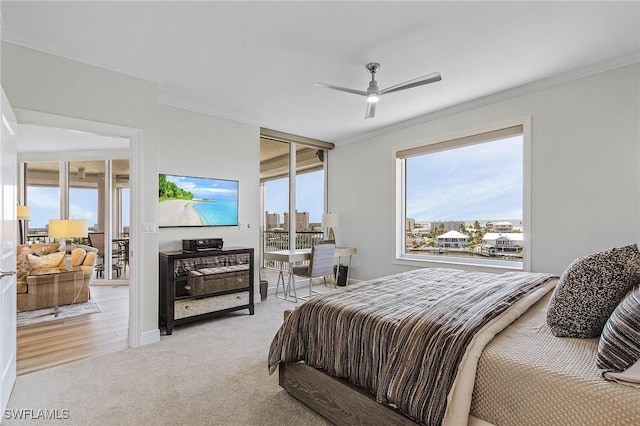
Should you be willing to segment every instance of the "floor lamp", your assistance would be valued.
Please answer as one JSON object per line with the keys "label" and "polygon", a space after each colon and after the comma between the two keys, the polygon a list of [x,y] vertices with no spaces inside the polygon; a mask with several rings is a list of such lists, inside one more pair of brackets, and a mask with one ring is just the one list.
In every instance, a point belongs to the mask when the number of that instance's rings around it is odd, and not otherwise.
{"label": "floor lamp", "polygon": [[18,222],[20,234],[20,244],[26,244],[26,231],[25,227],[26,223],[30,218],[30,207],[21,205],[17,205],[16,216]]}

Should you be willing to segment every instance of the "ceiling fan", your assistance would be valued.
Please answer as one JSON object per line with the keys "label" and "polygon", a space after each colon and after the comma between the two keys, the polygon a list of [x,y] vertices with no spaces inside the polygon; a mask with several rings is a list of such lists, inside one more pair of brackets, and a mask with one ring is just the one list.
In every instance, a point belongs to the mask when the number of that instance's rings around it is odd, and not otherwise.
{"label": "ceiling fan", "polygon": [[329,84],[315,82],[314,85],[325,87],[336,90],[364,96],[367,98],[367,105],[365,115],[365,119],[371,118],[375,116],[376,103],[382,95],[399,91],[435,82],[440,81],[441,77],[440,73],[436,72],[423,76],[380,90],[375,79],[375,74],[380,68],[380,63],[372,62],[366,65],[366,69],[371,73],[371,80],[366,91],[342,87]]}

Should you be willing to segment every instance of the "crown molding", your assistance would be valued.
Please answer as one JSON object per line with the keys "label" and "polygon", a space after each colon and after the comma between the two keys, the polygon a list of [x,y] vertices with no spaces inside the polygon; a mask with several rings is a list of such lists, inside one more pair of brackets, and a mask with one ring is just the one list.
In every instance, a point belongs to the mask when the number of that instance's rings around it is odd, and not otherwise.
{"label": "crown molding", "polygon": [[211,107],[207,105],[195,102],[182,98],[168,95],[160,93],[158,98],[160,104],[187,110],[212,116],[223,119],[234,121],[253,126],[262,127],[264,124],[237,115],[229,114]]}
{"label": "crown molding", "polygon": [[6,28],[3,22],[1,40],[23,47],[39,51],[43,53],[61,57],[85,64],[102,68],[148,81],[161,85],[167,78],[158,74],[139,69],[135,69],[117,62],[100,57],[92,53],[66,47],[60,45],[39,37],[28,35]]}
{"label": "crown molding", "polygon": [[358,142],[387,134],[396,131],[422,124],[506,100],[580,79],[625,66],[640,62],[640,51],[632,54],[588,66],[529,83],[489,95],[448,107],[388,126],[350,138],[335,142],[337,146]]}

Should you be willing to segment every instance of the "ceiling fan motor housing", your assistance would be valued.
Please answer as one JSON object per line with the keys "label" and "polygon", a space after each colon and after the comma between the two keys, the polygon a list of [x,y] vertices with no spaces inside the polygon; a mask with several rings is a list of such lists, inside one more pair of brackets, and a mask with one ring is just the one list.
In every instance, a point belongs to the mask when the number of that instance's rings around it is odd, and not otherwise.
{"label": "ceiling fan motor housing", "polygon": [[370,73],[375,74],[380,68],[380,64],[375,62],[371,62],[366,65],[367,71],[368,69]]}
{"label": "ceiling fan motor housing", "polygon": [[367,97],[367,102],[372,103],[376,103],[379,99],[379,88],[375,79],[375,73],[380,69],[380,64],[375,62],[371,62],[366,65],[367,70],[368,69],[372,76],[371,80],[367,89],[368,96]]}

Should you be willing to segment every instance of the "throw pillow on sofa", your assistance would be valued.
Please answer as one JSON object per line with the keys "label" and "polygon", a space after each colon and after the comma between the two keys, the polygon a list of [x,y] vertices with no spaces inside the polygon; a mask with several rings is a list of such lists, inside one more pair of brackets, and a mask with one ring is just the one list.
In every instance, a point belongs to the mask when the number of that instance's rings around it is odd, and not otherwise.
{"label": "throw pillow on sofa", "polygon": [[28,274],[29,269],[28,264],[27,254],[28,255],[32,253],[28,246],[23,246],[18,250],[16,263],[17,267],[17,281],[25,281]]}
{"label": "throw pillow on sofa", "polygon": [[82,265],[84,260],[86,256],[86,252],[84,249],[80,248],[75,248],[72,250],[71,257],[71,263],[73,267],[76,267]]}
{"label": "throw pillow on sofa", "polygon": [[29,262],[28,255],[42,256],[54,252],[55,245],[42,245],[32,246],[22,245],[18,247],[16,263],[17,267],[17,281],[25,281],[31,268]]}
{"label": "throw pillow on sofa", "polygon": [[65,252],[55,252],[54,253],[38,256],[32,254],[28,254],[27,257],[29,266],[28,270],[39,269],[45,268],[58,267],[64,264]]}

